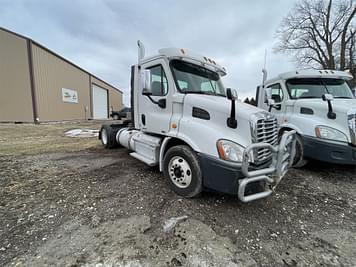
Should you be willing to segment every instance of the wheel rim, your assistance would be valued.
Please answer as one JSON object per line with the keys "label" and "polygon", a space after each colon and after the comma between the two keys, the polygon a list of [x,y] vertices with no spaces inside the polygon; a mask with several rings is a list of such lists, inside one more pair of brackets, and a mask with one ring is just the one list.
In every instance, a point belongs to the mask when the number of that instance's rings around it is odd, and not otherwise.
{"label": "wheel rim", "polygon": [[103,129],[101,133],[101,139],[103,144],[106,145],[107,145],[108,141],[108,138],[106,129]]}
{"label": "wheel rim", "polygon": [[192,178],[192,172],[190,166],[186,160],[182,157],[178,156],[174,156],[170,161],[168,165],[168,170],[170,178],[174,185],[175,185],[180,188],[186,188],[190,185]]}

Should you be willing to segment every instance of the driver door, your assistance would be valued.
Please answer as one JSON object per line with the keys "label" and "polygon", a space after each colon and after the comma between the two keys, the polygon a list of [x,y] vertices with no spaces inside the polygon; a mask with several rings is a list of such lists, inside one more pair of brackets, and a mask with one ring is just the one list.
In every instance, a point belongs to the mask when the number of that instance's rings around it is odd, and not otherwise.
{"label": "driver door", "polygon": [[[147,96],[142,95],[142,88],[140,88],[139,103],[139,121],[140,129],[147,132],[159,134],[164,134],[168,132],[170,128],[170,122],[172,114],[172,103],[170,95],[172,94],[173,89],[169,84],[167,76],[169,69],[164,60],[156,60],[153,62],[149,62],[141,65],[141,71],[146,69],[150,70],[151,80],[152,95],[151,96],[152,100]],[[152,101],[159,101],[166,101],[165,107],[160,107]]]}

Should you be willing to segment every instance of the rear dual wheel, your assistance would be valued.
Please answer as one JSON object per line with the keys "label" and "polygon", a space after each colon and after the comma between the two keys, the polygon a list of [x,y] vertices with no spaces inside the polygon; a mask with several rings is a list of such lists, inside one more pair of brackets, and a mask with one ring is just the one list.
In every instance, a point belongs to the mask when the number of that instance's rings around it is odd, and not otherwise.
{"label": "rear dual wheel", "polygon": [[114,148],[119,146],[119,145],[116,140],[116,135],[118,131],[121,128],[112,127],[109,125],[102,125],[99,135],[99,137],[103,146],[108,149]]}

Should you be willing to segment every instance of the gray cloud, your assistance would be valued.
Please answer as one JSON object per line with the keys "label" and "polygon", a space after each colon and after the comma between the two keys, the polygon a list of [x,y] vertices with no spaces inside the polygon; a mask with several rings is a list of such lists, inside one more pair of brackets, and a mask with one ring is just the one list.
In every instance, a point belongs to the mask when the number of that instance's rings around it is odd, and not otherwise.
{"label": "gray cloud", "polygon": [[154,54],[161,47],[183,47],[214,58],[228,69],[228,75],[223,79],[226,86],[237,88],[241,98],[254,95],[256,85],[260,83],[265,49],[268,50],[267,66],[269,71],[269,77],[295,68],[290,59],[282,55],[272,53],[272,48],[275,42],[274,33],[284,15],[288,12],[295,2],[279,0],[267,1],[260,0],[242,1],[190,1],[186,0],[182,1],[117,1],[113,0],[97,1],[76,0],[50,1],[43,0],[21,1],[1,0],[0,25],[25,35],[35,40],[116,86],[125,92],[125,103],[128,103],[130,66],[137,61],[136,39],[140,39],[145,43],[147,54]]}

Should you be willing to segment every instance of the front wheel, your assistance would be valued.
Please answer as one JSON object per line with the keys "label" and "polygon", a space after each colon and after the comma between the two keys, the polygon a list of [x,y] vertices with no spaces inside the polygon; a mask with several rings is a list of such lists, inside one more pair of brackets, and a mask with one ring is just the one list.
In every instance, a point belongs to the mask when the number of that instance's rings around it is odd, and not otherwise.
{"label": "front wheel", "polygon": [[197,196],[201,193],[203,188],[202,183],[202,172],[198,160],[196,153],[189,147],[184,145],[181,145],[170,148],[164,156],[164,166],[163,170],[164,176],[168,179],[170,186],[175,193],[184,197],[188,198],[192,198]]}
{"label": "front wheel", "polygon": [[295,156],[294,158],[292,167],[299,168],[303,167],[304,166],[308,163],[308,161],[304,159],[304,154],[303,141],[301,137],[302,136],[297,135],[296,138],[296,145]]}

